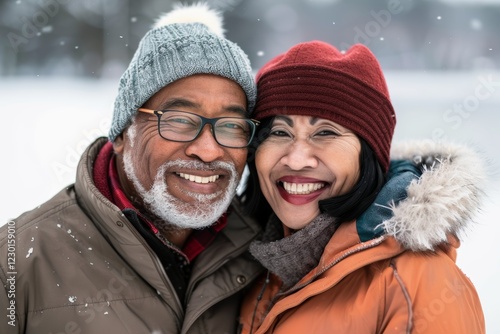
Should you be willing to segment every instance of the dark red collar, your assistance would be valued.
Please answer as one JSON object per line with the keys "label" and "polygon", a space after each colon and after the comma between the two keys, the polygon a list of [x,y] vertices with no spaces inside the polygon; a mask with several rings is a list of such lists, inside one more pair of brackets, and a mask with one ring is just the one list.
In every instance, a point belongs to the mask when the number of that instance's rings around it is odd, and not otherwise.
{"label": "dark red collar", "polygon": [[[133,205],[125,194],[121,186],[118,175],[114,156],[112,143],[108,142],[103,146],[96,159],[94,165],[93,174],[94,182],[99,191],[109,200],[122,210],[127,209],[133,209],[141,219],[149,228],[166,246],[168,242],[159,231],[156,226],[144,217]],[[194,230],[189,237],[180,253],[186,257],[191,262],[214,240],[217,235],[227,224],[227,217],[225,213],[215,224],[207,228],[199,230]]]}

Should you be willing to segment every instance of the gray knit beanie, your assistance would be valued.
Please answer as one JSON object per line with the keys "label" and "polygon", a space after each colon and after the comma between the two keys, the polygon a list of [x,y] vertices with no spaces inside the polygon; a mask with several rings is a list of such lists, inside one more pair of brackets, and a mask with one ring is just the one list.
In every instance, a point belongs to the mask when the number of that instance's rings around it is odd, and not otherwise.
{"label": "gray knit beanie", "polygon": [[197,74],[213,74],[228,78],[238,83],[246,94],[249,114],[254,108],[256,96],[256,89],[249,59],[239,46],[224,37],[221,15],[203,3],[190,6],[179,5],[170,12],[163,15],[149,32],[142,39],[128,67],[120,80],[118,95],[115,101],[113,117],[109,134],[109,138],[112,142],[130,123],[132,118],[140,107],[153,95],[168,84],[182,78]]}

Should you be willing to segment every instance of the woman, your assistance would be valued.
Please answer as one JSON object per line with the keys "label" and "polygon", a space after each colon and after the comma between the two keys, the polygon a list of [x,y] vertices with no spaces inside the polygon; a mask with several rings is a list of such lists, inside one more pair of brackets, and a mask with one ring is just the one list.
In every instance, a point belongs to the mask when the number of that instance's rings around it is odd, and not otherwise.
{"label": "woman", "polygon": [[380,65],[370,51],[362,45],[355,45],[344,54],[324,42],[314,41],[297,45],[269,62],[257,73],[258,95],[255,117],[262,122],[256,141],[255,160],[249,159],[250,168],[258,172],[251,174],[244,198],[250,211],[261,220],[273,211],[261,240],[252,243],[250,251],[268,270],[268,274],[258,281],[243,303],[241,314],[242,333],[484,333],[485,327],[480,301],[473,285],[455,264],[458,234],[470,220],[479,205],[480,183],[483,176],[478,159],[474,153],[463,147],[426,142],[393,148],[392,163],[390,159],[391,143],[396,120]]}

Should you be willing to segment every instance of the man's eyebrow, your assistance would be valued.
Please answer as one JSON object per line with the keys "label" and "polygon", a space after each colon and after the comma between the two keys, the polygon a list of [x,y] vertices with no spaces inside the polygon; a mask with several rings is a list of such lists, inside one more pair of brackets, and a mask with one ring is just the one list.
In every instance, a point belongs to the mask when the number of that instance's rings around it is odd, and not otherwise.
{"label": "man's eyebrow", "polygon": [[164,110],[170,109],[174,109],[179,107],[192,108],[200,108],[199,104],[193,102],[185,99],[175,98],[167,100],[160,104],[159,109]]}
{"label": "man's eyebrow", "polygon": [[[201,109],[201,105],[197,103],[185,99],[179,98],[174,98],[165,101],[159,105],[159,109],[164,110],[180,108]],[[237,114],[240,116],[246,117],[247,113],[246,109],[238,105],[231,105],[223,108],[223,110],[229,112]]]}
{"label": "man's eyebrow", "polygon": [[247,115],[248,114],[246,109],[240,106],[233,105],[235,106],[229,106],[224,108],[224,110],[234,113],[236,113],[241,116],[246,117]]}

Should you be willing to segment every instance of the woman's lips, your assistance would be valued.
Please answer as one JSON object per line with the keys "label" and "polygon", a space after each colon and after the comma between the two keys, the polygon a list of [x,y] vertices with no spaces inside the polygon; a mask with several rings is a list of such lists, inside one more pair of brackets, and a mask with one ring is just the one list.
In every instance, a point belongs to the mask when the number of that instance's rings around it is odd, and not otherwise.
{"label": "woman's lips", "polygon": [[327,182],[311,178],[292,176],[287,176],[279,179],[277,185],[280,194],[283,199],[288,202],[295,205],[302,205],[315,200],[325,189],[328,184]]}

